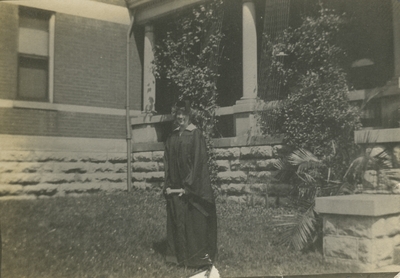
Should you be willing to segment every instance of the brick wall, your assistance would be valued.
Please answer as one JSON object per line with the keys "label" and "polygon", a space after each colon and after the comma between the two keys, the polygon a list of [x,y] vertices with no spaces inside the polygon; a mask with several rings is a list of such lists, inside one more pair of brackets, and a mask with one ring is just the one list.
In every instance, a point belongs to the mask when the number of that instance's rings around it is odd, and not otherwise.
{"label": "brick wall", "polygon": [[17,39],[18,29],[18,6],[0,3],[0,71],[0,98],[7,99],[14,99],[16,95],[17,85],[17,63],[18,59],[16,50],[18,45]]}
{"label": "brick wall", "polygon": [[0,108],[0,134],[48,136],[83,137],[94,138],[116,138],[121,139],[125,138],[126,126],[124,116],[119,116],[79,113],[74,113],[58,111],[37,110],[27,109],[16,109]]}
{"label": "brick wall", "polygon": [[[62,14],[56,14],[55,53],[55,70],[54,77],[55,81],[54,96],[54,101],[58,103],[116,108],[125,108],[126,74],[126,37],[128,26]],[[132,69],[131,74],[131,109],[141,109],[141,65],[135,46],[133,42],[131,60]]]}

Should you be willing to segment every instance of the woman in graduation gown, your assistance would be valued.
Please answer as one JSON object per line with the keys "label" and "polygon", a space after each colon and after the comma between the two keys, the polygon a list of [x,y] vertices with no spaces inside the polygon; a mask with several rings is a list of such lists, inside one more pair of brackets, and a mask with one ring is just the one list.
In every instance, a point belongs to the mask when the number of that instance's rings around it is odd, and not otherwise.
{"label": "woman in graduation gown", "polygon": [[215,203],[208,167],[208,159],[206,145],[202,132],[192,124],[190,119],[191,113],[190,103],[187,101],[177,102],[175,119],[178,127],[171,133],[166,142],[164,155],[165,163],[165,181],[164,192],[167,202],[167,245],[166,262],[184,266],[197,268],[209,265],[214,262],[217,251],[217,224]]}

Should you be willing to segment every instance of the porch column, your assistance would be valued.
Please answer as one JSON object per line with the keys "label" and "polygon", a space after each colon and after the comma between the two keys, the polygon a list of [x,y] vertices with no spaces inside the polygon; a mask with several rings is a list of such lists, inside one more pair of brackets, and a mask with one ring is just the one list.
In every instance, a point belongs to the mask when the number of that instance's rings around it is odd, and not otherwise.
{"label": "porch column", "polygon": [[392,0],[392,6],[393,28],[394,50],[394,55],[395,77],[398,82],[398,86],[400,89],[400,2],[397,0]]}
{"label": "porch column", "polygon": [[247,99],[255,99],[257,96],[257,64],[258,66],[257,57],[257,44],[256,21],[256,16],[255,5],[253,1],[245,0],[242,7],[242,17],[243,33],[242,37],[243,47],[243,95],[242,100]]}
{"label": "porch column", "polygon": [[236,101],[236,103],[233,107],[235,123],[235,136],[251,136],[256,134],[257,127],[257,122],[254,116],[254,110],[256,105],[257,97],[257,49],[256,17],[255,5],[253,1],[249,0],[243,0],[242,9],[242,45],[243,49],[242,53],[243,73],[243,94],[240,100]]}
{"label": "porch column", "polygon": [[152,63],[154,59],[154,36],[153,25],[145,25],[144,45],[144,49],[143,72],[143,109],[145,113],[150,113],[148,112],[154,111],[155,97],[155,78],[151,68],[153,67]]}
{"label": "porch column", "polygon": [[147,143],[157,142],[158,140],[156,125],[153,117],[155,109],[155,78],[152,71],[152,63],[154,59],[154,34],[152,25],[149,24],[145,26],[144,43],[143,73],[143,95],[142,103],[143,114],[139,117],[132,119],[132,142],[134,143],[149,142]]}

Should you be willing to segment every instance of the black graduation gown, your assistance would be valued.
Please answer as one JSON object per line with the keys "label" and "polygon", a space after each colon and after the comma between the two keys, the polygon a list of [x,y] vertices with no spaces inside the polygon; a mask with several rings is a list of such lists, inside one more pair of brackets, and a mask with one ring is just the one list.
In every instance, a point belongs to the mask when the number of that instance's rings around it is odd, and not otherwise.
{"label": "black graduation gown", "polygon": [[177,189],[184,188],[186,193],[180,197],[176,194],[165,195],[167,202],[167,247],[166,262],[192,267],[197,267],[209,264],[214,261],[217,251],[217,222],[215,204],[207,163],[208,159],[205,141],[201,132],[192,124],[180,135],[178,130],[173,131],[166,141],[164,154],[165,172],[165,188]]}

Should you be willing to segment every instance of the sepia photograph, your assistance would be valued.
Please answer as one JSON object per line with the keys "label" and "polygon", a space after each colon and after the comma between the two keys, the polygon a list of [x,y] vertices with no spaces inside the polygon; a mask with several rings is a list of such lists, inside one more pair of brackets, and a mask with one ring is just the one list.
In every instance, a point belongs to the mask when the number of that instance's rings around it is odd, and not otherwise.
{"label": "sepia photograph", "polygon": [[0,0],[0,278],[177,278],[400,278],[400,0]]}

